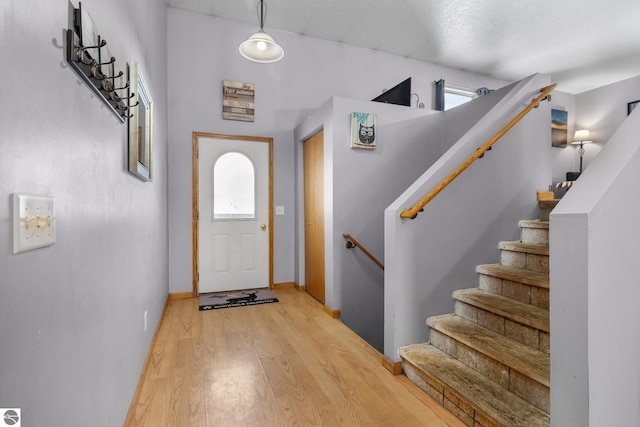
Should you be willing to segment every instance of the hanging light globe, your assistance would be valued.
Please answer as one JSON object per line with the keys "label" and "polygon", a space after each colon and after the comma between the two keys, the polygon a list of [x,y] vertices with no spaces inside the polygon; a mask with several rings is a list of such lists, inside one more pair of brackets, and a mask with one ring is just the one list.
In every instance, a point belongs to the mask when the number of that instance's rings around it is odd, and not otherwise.
{"label": "hanging light globe", "polygon": [[266,6],[263,0],[260,0],[257,5],[260,22],[260,30],[252,35],[246,40],[240,44],[239,49],[240,54],[245,58],[252,61],[260,63],[272,63],[281,60],[284,56],[284,51],[282,47],[275,42],[273,38],[264,31],[264,21],[266,13]]}

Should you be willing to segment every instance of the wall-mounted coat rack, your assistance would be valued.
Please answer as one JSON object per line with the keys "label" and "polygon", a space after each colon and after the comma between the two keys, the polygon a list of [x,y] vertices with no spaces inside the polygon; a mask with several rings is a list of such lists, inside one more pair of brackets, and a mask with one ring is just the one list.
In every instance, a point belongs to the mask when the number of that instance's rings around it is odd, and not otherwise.
{"label": "wall-mounted coat rack", "polygon": [[129,81],[127,75],[111,55],[106,42],[98,33],[91,16],[82,9],[82,4],[76,9],[70,4],[72,16],[72,29],[67,30],[66,44],[67,60],[72,67],[98,96],[123,123],[130,116],[129,109],[136,105],[130,105],[130,101],[135,95],[129,93]]}

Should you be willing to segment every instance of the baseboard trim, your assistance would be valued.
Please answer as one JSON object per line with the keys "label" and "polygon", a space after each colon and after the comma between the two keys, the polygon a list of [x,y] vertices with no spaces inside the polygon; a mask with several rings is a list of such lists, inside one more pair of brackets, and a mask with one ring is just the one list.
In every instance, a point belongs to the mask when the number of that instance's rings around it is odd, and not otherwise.
{"label": "baseboard trim", "polygon": [[400,362],[394,362],[390,359],[387,357],[383,355],[382,358],[382,363],[383,367],[387,370],[393,375],[395,376],[402,375],[403,373],[402,363]]}
{"label": "baseboard trim", "polygon": [[[139,401],[143,383],[147,376],[150,368],[150,362],[161,327],[164,321],[169,302],[172,294],[169,294],[165,302],[160,320],[157,326],[149,348],[147,354],[137,385],[127,416],[125,420],[124,426],[133,426],[133,419],[129,419],[135,414],[135,408]],[[191,295],[191,292],[184,293]]]}
{"label": "baseboard trim", "polygon": [[295,288],[295,283],[293,282],[286,282],[282,283],[277,283],[273,284],[272,288],[276,290],[282,289],[286,289]]}
{"label": "baseboard trim", "polygon": [[180,292],[178,293],[170,293],[168,296],[168,300],[172,300],[183,299],[191,298],[195,296],[193,292]]}
{"label": "baseboard trim", "polygon": [[305,289],[305,285],[300,285],[296,283],[294,283],[294,288],[299,291],[304,291]]}
{"label": "baseboard trim", "polygon": [[341,311],[339,310],[334,310],[330,307],[326,305],[324,305],[323,308],[325,313],[327,313],[331,318],[336,319],[340,317],[341,313]]}

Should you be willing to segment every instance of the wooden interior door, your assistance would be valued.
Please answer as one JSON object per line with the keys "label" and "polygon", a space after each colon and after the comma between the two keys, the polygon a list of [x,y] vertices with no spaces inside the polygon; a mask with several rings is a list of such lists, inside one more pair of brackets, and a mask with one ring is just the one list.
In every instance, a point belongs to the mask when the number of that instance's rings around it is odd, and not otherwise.
{"label": "wooden interior door", "polygon": [[324,216],[324,171],[323,130],[304,142],[303,148],[304,168],[304,211],[305,233],[305,288],[308,293],[324,304],[325,300]]}

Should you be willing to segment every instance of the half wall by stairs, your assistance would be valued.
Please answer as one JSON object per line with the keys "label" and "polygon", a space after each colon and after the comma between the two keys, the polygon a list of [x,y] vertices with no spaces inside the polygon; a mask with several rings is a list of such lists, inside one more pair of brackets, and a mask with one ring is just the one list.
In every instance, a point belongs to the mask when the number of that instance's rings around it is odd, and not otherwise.
{"label": "half wall by stairs", "polygon": [[517,426],[549,426],[550,405],[549,266],[549,222],[540,220],[524,220],[519,222],[521,233],[521,241],[500,242],[501,264],[478,265],[479,284],[478,288],[458,290],[453,293],[455,301],[455,313],[427,318],[427,324],[430,328],[430,342],[400,347],[399,352],[406,376],[470,427]]}

